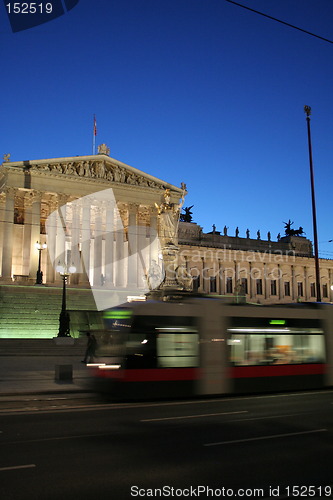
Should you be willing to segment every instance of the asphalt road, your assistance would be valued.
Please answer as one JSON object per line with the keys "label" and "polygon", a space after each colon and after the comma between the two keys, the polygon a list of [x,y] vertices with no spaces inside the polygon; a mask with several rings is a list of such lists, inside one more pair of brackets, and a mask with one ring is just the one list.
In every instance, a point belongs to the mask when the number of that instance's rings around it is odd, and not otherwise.
{"label": "asphalt road", "polygon": [[25,399],[25,405],[13,400],[0,404],[0,489],[2,499],[39,499],[44,500],[77,499],[192,498],[333,498],[333,391],[183,401],[123,404],[110,404],[81,397],[60,399],[56,396]]}

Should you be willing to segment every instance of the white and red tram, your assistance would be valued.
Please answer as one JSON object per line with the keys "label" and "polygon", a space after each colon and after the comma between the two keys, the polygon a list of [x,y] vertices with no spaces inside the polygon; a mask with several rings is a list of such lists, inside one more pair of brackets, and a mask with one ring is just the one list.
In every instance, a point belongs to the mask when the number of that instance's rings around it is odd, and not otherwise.
{"label": "white and red tram", "polygon": [[98,388],[109,391],[117,397],[132,398],[177,397],[268,392],[321,388],[333,386],[333,306],[326,304],[303,304],[264,306],[241,304],[227,304],[221,300],[209,298],[191,298],[176,302],[150,301],[129,303],[103,312],[105,329],[98,334],[97,362],[91,367]]}

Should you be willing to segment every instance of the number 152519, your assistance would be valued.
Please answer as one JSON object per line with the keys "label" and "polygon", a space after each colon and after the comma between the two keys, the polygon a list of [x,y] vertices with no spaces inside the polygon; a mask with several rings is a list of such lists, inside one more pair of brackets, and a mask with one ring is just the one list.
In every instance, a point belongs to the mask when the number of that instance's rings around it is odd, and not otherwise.
{"label": "number 152519", "polygon": [[41,2],[40,3],[34,2],[13,2],[5,5],[9,14],[44,14],[44,13],[48,14],[52,13],[53,7],[52,3],[50,2],[45,3]]}

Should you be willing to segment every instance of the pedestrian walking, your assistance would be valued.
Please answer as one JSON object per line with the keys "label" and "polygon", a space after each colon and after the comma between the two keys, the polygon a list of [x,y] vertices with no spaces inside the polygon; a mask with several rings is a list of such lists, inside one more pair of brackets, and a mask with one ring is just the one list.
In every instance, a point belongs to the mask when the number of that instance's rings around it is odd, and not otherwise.
{"label": "pedestrian walking", "polygon": [[84,360],[81,362],[87,364],[88,362],[92,362],[94,361],[95,353],[97,345],[97,342],[95,337],[93,333],[87,332],[87,336],[88,338],[86,350]]}

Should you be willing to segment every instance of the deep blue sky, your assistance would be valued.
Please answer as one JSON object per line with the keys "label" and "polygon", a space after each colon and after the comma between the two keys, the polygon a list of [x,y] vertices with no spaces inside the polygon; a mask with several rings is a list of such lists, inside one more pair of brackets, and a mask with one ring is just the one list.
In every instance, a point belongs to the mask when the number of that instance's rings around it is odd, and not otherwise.
{"label": "deep blue sky", "polygon": [[[259,228],[263,240],[270,230],[274,241],[278,232],[284,233],[283,221],[292,219],[295,229],[302,225],[309,239],[313,238],[306,121],[303,109],[305,104],[312,107],[311,121],[317,207],[319,248],[321,256],[333,258],[333,238],[332,215],[333,151],[333,45],[221,0],[82,0],[68,14],[41,26],[12,34],[4,7],[0,5],[1,105],[2,123],[0,155],[10,152],[12,161],[91,154],[93,117],[96,113],[98,131],[97,144],[105,142],[111,149],[111,156],[178,186],[184,180],[189,190],[185,205],[193,205],[194,220],[208,232],[214,223],[220,231],[226,224],[232,236],[237,225],[243,237],[248,227],[254,239]],[[238,0],[244,4],[329,39],[333,40],[333,0]]]}

